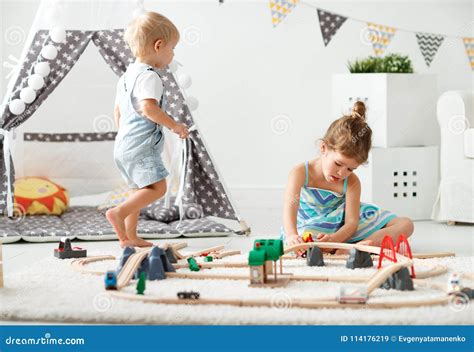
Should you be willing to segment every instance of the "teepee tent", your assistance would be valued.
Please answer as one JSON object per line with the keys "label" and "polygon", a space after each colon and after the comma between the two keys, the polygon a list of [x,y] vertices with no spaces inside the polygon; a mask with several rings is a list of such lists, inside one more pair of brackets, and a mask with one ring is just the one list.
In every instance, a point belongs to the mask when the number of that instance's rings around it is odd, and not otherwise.
{"label": "teepee tent", "polygon": [[[144,11],[143,1],[116,1],[98,0],[68,1],[64,0],[50,1],[42,0],[33,23],[17,68],[10,79],[0,112],[0,174],[3,179],[0,183],[0,211],[11,217],[13,209],[13,183],[16,176],[39,176],[48,177],[68,189],[71,196],[80,196],[109,191],[121,183],[121,178],[113,162],[112,151],[116,133],[113,129],[113,120],[102,111],[110,111],[113,103],[116,81],[134,59],[123,37],[124,29],[135,13]],[[171,170],[172,184],[171,191],[176,191],[181,208],[187,204],[198,204],[202,210],[202,215],[239,221],[241,228],[240,234],[248,232],[248,227],[238,214],[191,112],[194,99],[185,97],[184,87],[189,86],[189,79],[181,79],[181,87],[174,76],[179,65],[175,62],[166,69],[159,72],[164,85],[164,100],[163,107],[168,114],[178,121],[186,124],[193,131],[184,143],[168,133],[164,156]],[[23,220],[21,226],[33,222],[35,217]],[[6,226],[7,217],[0,226]]]}

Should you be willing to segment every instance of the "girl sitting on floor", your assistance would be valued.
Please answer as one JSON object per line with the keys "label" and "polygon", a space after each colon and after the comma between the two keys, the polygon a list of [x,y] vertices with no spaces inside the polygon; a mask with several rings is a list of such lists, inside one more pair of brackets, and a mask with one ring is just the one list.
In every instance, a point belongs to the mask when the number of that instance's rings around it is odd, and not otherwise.
{"label": "girl sitting on floor", "polygon": [[330,125],[320,144],[320,157],[298,165],[291,170],[285,193],[282,236],[285,240],[286,245],[294,245],[302,242],[301,235],[307,231],[313,233],[313,238],[318,241],[355,243],[360,242],[370,245],[380,246],[383,238],[387,235],[391,236],[395,242],[400,234],[409,237],[414,231],[413,223],[410,219],[399,217],[387,210],[383,210],[372,204],[360,203],[361,186],[359,179],[354,172],[357,167],[367,161],[371,145],[372,132],[366,121],[365,113],[366,109],[365,104],[359,101],[353,105],[351,115],[341,117]]}

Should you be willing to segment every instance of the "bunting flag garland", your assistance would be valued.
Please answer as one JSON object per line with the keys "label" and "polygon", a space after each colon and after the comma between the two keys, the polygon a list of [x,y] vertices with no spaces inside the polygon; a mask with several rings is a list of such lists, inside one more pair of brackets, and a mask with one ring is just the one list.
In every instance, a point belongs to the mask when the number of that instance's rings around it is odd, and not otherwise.
{"label": "bunting flag garland", "polygon": [[[382,56],[397,31],[411,32],[416,34],[417,42],[426,64],[429,67],[446,37],[460,37],[439,34],[416,32],[409,30],[381,25],[350,17],[343,16],[339,14],[324,10],[300,0],[270,0],[269,3],[271,11],[273,27],[277,27],[298,4],[302,4],[317,10],[320,27],[324,45],[327,46],[342,26],[348,19],[357,22],[366,23],[367,27],[367,36],[374,50],[375,56]],[[474,70],[474,38],[462,38],[465,46],[471,69]]]}
{"label": "bunting flag garland", "polygon": [[323,37],[324,45],[327,46],[331,40],[338,30],[346,20],[348,18],[343,16],[329,12],[317,9],[320,26],[321,32]]}
{"label": "bunting flag garland", "polygon": [[464,46],[465,44],[466,51],[470,64],[472,70],[474,70],[474,38],[463,38]]}
{"label": "bunting flag garland", "polygon": [[367,23],[367,27],[369,32],[369,39],[372,44],[373,49],[376,56],[382,56],[385,50],[389,44],[396,31],[396,28],[380,25],[372,23]]}
{"label": "bunting flag garland", "polygon": [[269,4],[271,11],[272,19],[272,23],[274,27],[280,24],[284,19],[292,10],[298,3],[299,0],[270,0]]}
{"label": "bunting flag garland", "polygon": [[444,39],[444,36],[440,35],[425,33],[416,33],[416,36],[420,50],[425,60],[427,66],[429,67],[433,59],[442,43]]}

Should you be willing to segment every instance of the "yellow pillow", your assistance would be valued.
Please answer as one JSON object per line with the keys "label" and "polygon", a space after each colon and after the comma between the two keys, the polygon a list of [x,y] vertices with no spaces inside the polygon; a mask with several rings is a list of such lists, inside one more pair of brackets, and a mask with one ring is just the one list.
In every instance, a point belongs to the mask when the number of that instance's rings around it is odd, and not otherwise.
{"label": "yellow pillow", "polygon": [[108,196],[106,200],[103,204],[99,205],[98,208],[99,211],[104,213],[109,209],[117,206],[126,201],[133,193],[133,191],[125,184],[123,184],[112,191]]}
{"label": "yellow pillow", "polygon": [[66,211],[69,203],[69,199],[67,191],[62,187],[45,178],[37,177],[24,177],[16,180],[14,190],[15,203],[20,212],[30,215],[48,214],[53,215],[60,215]]}

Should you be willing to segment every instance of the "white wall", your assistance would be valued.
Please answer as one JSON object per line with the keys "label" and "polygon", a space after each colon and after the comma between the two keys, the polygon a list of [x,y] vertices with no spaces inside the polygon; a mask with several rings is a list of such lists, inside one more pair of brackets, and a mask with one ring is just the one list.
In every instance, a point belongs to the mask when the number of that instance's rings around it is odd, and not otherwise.
{"label": "white wall", "polygon": [[[345,72],[347,60],[372,54],[372,48],[362,43],[360,36],[363,24],[347,20],[327,48],[322,41],[316,10],[301,3],[276,30],[271,25],[268,1],[248,1],[226,0],[222,6],[216,1],[145,1],[145,8],[163,13],[175,22],[181,31],[182,39],[176,50],[176,58],[185,66],[180,69],[193,77],[193,84],[187,94],[198,97],[200,104],[196,117],[228,186],[232,189],[263,188],[280,188],[284,186],[288,171],[294,164],[314,156],[316,139],[322,136],[331,121],[331,74]],[[377,23],[421,31],[473,37],[473,9],[470,1],[386,1],[369,2],[348,1],[317,2],[318,7],[345,15]],[[426,67],[413,33],[398,32],[386,51],[410,55],[417,72],[438,73],[439,92],[451,89],[472,89],[473,77],[462,40],[447,37],[430,68]],[[1,4],[2,32],[1,56],[4,63],[10,54],[18,58],[37,5],[34,1],[3,0]],[[97,106],[96,115],[112,114],[113,94],[116,78],[111,72],[97,76],[93,71],[108,70],[108,66],[92,67],[85,61],[80,64],[92,73],[87,79],[98,79],[103,96],[80,90],[80,85],[70,84],[77,89],[64,99],[80,99],[91,106]],[[46,105],[27,124],[41,129],[41,115],[48,115]],[[8,70],[2,67],[1,78],[2,96],[5,89]],[[279,120],[287,124],[288,130],[284,133],[278,133],[279,126],[271,123]],[[53,95],[48,104],[55,104],[61,95]],[[19,40],[10,39],[18,27]],[[68,114],[82,114],[69,111]]]}

